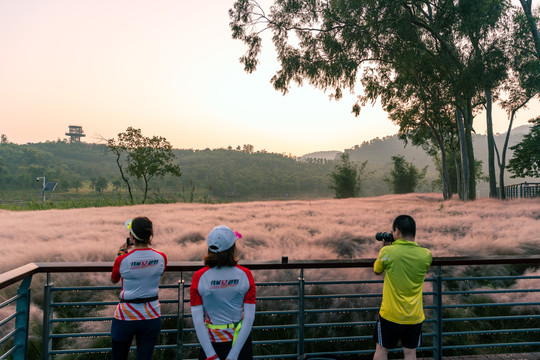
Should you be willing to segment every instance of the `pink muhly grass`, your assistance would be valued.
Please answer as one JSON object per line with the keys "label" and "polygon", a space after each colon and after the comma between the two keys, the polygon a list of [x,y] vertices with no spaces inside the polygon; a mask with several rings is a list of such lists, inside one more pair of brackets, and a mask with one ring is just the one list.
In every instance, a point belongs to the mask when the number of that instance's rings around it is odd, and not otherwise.
{"label": "pink muhly grass", "polygon": [[214,205],[180,203],[176,204],[18,212],[0,211],[1,236],[4,247],[4,261],[0,270],[5,271],[30,262],[45,261],[114,261],[118,247],[126,240],[127,232],[123,225],[125,220],[137,216],[147,216],[154,222],[155,232],[153,247],[166,253],[171,261],[200,261],[206,252],[205,237],[213,227],[223,224],[243,235],[237,242],[241,260],[277,260],[286,255],[291,260],[373,258],[381,246],[374,238],[375,232],[391,230],[391,222],[398,214],[411,214],[417,221],[417,243],[429,248],[435,256],[484,256],[540,254],[540,200],[503,200],[481,199],[473,202],[442,201],[439,194],[408,194],[338,200],[246,202]]}

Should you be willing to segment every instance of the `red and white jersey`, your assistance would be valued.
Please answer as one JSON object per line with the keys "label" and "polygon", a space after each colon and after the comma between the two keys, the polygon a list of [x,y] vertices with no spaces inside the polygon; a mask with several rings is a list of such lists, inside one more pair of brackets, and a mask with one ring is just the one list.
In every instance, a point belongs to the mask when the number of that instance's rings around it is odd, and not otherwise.
{"label": "red and white jersey", "polygon": [[[241,322],[243,315],[243,303],[255,304],[256,298],[256,292],[255,283],[251,272],[246,268],[238,265],[233,267],[226,267],[216,268],[204,267],[194,274],[190,290],[190,300],[191,306],[203,305],[207,323],[217,325],[223,325]],[[212,342],[227,342],[233,340],[234,333],[234,329],[209,329],[210,337]]]}
{"label": "red and white jersey", "polygon": [[[147,249],[136,249],[126,254],[116,258],[111,275],[111,279],[115,282],[122,280],[122,289],[120,295],[120,299],[129,300],[154,297],[158,295],[160,278],[164,271],[167,264],[167,258],[165,254],[149,248]],[[143,303],[136,303],[120,302],[117,307],[114,316],[117,320],[144,320],[153,319],[161,316],[159,301],[156,300]]]}

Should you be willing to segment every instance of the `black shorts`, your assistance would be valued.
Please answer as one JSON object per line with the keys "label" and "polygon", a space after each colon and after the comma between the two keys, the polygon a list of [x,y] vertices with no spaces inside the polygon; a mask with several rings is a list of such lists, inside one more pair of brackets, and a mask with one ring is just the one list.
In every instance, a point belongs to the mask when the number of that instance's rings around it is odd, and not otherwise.
{"label": "black shorts", "polygon": [[422,323],[416,324],[399,324],[386,320],[379,315],[373,336],[374,341],[386,349],[394,349],[400,339],[402,347],[411,349],[415,349],[419,347],[421,343]]}

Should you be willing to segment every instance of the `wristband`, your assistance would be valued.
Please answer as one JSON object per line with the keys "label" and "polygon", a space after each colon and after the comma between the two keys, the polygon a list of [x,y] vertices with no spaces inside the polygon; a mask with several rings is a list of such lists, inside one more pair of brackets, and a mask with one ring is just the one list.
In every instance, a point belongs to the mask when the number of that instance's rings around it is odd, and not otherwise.
{"label": "wristband", "polygon": [[213,360],[218,359],[218,355],[216,354],[215,354],[212,356],[207,358],[206,360]]}
{"label": "wristband", "polygon": [[126,248],[128,247],[123,246],[118,250],[117,255],[118,256],[119,256],[127,254],[130,251]]}

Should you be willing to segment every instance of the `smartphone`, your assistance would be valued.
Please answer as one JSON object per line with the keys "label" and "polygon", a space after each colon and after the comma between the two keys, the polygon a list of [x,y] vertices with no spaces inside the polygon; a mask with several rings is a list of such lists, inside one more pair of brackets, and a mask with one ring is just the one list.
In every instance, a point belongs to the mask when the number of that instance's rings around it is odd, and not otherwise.
{"label": "smartphone", "polygon": [[126,242],[126,244],[128,247],[133,245],[131,241],[131,237],[127,237]]}

